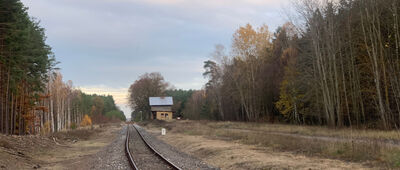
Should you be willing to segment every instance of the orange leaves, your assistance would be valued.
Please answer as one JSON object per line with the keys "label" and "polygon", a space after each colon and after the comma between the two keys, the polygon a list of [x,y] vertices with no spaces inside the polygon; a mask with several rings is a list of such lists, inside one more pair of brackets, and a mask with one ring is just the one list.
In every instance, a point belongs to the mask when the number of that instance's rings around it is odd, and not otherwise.
{"label": "orange leaves", "polygon": [[241,27],[234,33],[233,38],[233,43],[232,45],[233,49],[232,49],[236,56],[245,58],[253,56],[254,57],[258,56],[257,54],[265,50],[266,49],[271,47],[271,34],[268,29],[268,26],[264,25],[260,27],[256,30],[249,24],[245,25],[247,26]]}
{"label": "orange leaves", "polygon": [[25,132],[30,133],[34,133],[35,116],[34,112],[31,109],[30,111],[28,111],[24,114],[21,116],[24,118],[25,122]]}
{"label": "orange leaves", "polygon": [[35,110],[46,112],[50,111],[49,110],[46,106],[38,106],[34,108],[36,109]]}
{"label": "orange leaves", "polygon": [[40,94],[39,96],[39,100],[42,101],[42,100],[50,98],[51,95],[49,94]]}
{"label": "orange leaves", "polygon": [[85,115],[83,119],[80,124],[80,126],[84,127],[85,126],[91,126],[92,125],[92,121],[90,117],[86,114]]}

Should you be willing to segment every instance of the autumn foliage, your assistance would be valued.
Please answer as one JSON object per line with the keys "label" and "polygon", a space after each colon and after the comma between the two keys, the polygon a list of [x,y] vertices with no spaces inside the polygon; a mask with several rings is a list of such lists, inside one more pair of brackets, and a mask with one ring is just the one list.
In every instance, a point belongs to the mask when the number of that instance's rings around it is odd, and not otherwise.
{"label": "autumn foliage", "polygon": [[134,117],[140,114],[140,116],[141,114],[143,119],[149,119],[150,117],[151,109],[149,103],[149,97],[160,96],[164,96],[169,83],[165,82],[164,78],[161,74],[157,72],[152,72],[154,73],[146,73],[140,76],[138,80],[137,80],[130,86],[129,91],[129,98],[128,96],[130,106],[134,111],[134,115],[131,116]]}
{"label": "autumn foliage", "polygon": [[91,126],[92,125],[92,121],[90,117],[86,114],[85,114],[82,121],[81,120],[80,126],[84,127],[85,126]]}
{"label": "autumn foliage", "polygon": [[341,127],[346,126],[364,128],[397,129],[400,125],[400,19],[400,0],[347,0],[337,1],[299,0],[295,6],[297,13],[296,23],[286,23],[271,33],[266,25],[256,28],[249,24],[239,27],[233,35],[230,51],[226,52],[223,47],[217,46],[210,60],[204,62],[205,71],[204,75],[209,80],[205,85],[204,89],[194,93],[192,97],[188,102],[185,113],[188,118],[222,120],[284,122],[297,124],[324,125],[332,127]]}

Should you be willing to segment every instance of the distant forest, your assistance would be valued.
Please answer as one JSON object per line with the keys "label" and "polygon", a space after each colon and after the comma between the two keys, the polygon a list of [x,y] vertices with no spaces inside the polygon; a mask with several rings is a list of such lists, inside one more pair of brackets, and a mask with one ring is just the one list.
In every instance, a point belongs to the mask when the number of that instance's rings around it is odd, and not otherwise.
{"label": "distant forest", "polygon": [[39,22],[29,17],[27,10],[19,0],[1,0],[0,3],[0,133],[11,134],[31,134],[55,132],[60,130],[77,128],[86,113],[92,119],[95,124],[114,119],[126,120],[124,114],[116,106],[112,96],[107,96],[87,95],[78,90],[74,89],[71,81],[63,82],[62,77],[55,67],[57,63],[50,47],[45,42],[46,37],[44,33],[44,29],[39,26]]}
{"label": "distant forest", "polygon": [[[348,0],[334,1],[300,0],[294,2],[293,7],[297,13],[291,17],[296,23],[288,22],[278,28],[274,32],[270,32],[267,25],[256,28],[248,24],[237,29],[232,38],[231,49],[228,53],[223,45],[217,45],[211,59],[204,62],[204,76],[209,79],[203,90],[185,91],[191,96],[183,100],[178,112],[185,118],[198,119],[263,122],[277,122],[304,125],[326,125],[332,127],[346,127],[392,129],[400,127],[400,23],[400,0]],[[134,110],[146,112],[149,108],[142,108],[136,102],[134,95],[144,89],[154,87],[159,90],[148,90],[148,94],[155,95],[171,95],[175,93],[167,93],[168,86],[160,75],[154,73],[144,75],[130,87],[130,102]]]}

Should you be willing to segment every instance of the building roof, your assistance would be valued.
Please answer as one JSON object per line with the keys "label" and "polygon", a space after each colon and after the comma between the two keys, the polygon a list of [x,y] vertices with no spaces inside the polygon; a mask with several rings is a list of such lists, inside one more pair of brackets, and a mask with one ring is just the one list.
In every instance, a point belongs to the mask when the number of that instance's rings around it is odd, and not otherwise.
{"label": "building roof", "polygon": [[149,100],[150,106],[162,106],[173,105],[173,98],[171,97],[150,97]]}

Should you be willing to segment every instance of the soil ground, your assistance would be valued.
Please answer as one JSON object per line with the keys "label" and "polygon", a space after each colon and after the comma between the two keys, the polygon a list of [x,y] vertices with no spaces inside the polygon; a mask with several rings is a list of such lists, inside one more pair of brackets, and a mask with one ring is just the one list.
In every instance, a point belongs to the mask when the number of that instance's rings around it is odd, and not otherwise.
{"label": "soil ground", "polygon": [[[227,126],[219,127],[215,125],[219,123],[192,121],[155,122],[145,123],[141,125],[158,138],[182,151],[192,155],[200,159],[213,166],[223,169],[383,169],[386,167],[376,166],[369,161],[349,161],[341,159],[333,159],[317,155],[311,156],[302,152],[286,151],[272,146],[254,143],[245,143],[242,138],[251,138],[251,136],[229,137],[229,134],[222,134],[230,131],[218,131],[221,129],[230,129],[236,132],[239,125],[233,125],[231,129]],[[311,146],[315,140],[326,142],[327,139],[318,137],[314,139],[312,136],[285,133],[282,139],[293,140],[296,146],[296,140],[307,140]],[[259,137],[266,136],[267,132],[259,133],[257,129],[248,128],[246,132],[238,131],[241,133],[256,133]],[[161,127],[167,128],[167,135],[161,136]],[[220,135],[215,135],[216,132],[220,132]],[[340,137],[331,137],[335,139]],[[336,142],[342,140],[333,140]]]}
{"label": "soil ground", "polygon": [[90,169],[90,165],[87,164],[93,159],[93,155],[112,142],[117,136],[121,132],[122,124],[106,124],[108,125],[95,126],[91,129],[81,129],[65,132],[56,133],[50,136],[14,136],[0,135],[0,169],[81,169]]}
{"label": "soil ground", "polygon": [[[348,135],[348,130],[323,129],[311,127],[259,124],[249,123],[192,121],[181,120],[170,122],[156,121],[140,123],[146,130],[161,140],[186,153],[204,161],[209,165],[223,169],[391,169],[398,168],[400,164],[400,155],[398,151],[400,137],[396,136],[397,132],[357,131],[350,130],[357,135]],[[88,129],[80,129],[71,131],[55,133],[50,136],[18,136],[0,135],[0,169],[128,169],[122,147],[126,130],[124,124],[107,124]],[[160,131],[161,127],[167,128],[167,135],[161,136]]]}

